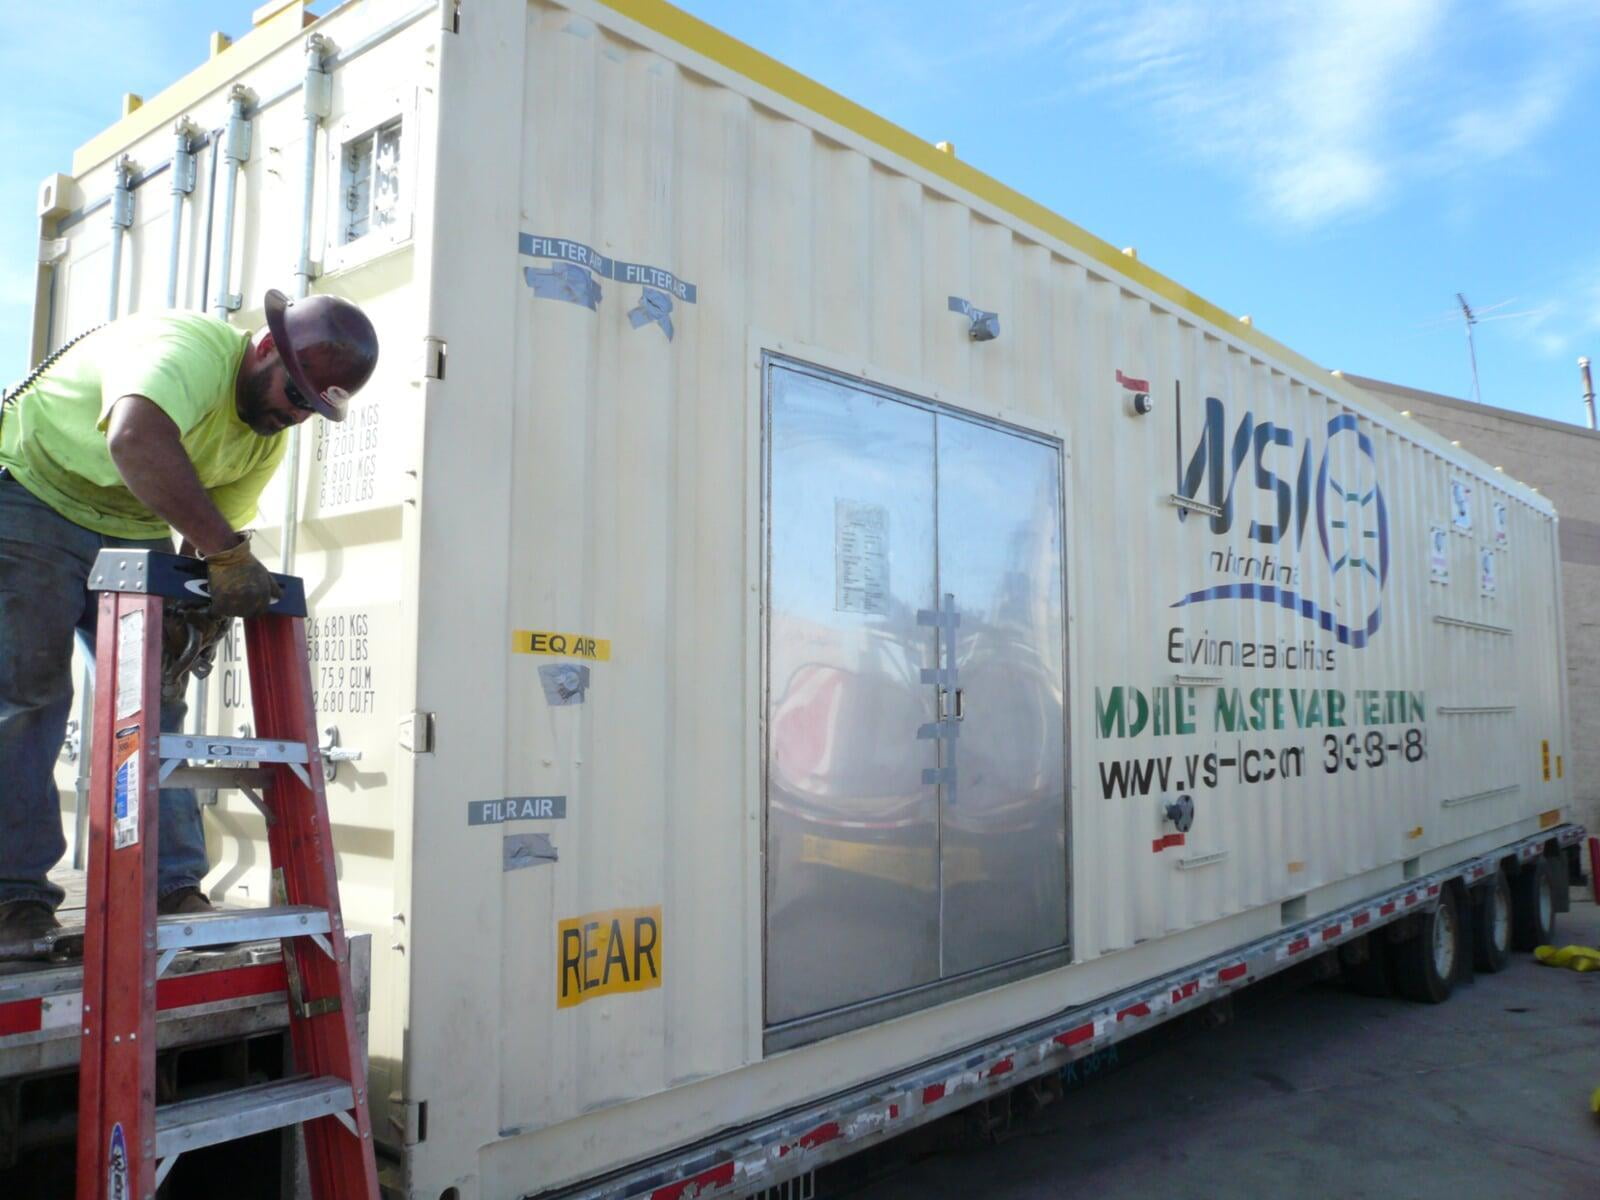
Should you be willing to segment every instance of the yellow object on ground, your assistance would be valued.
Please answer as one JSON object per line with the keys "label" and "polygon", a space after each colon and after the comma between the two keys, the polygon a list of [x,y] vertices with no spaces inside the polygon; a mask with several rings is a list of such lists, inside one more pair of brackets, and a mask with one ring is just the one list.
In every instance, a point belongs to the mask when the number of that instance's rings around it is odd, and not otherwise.
{"label": "yellow object on ground", "polygon": [[[1600,950],[1592,948],[1572,945],[1557,949],[1551,946],[1540,946],[1535,949],[1534,954],[1538,961],[1546,965],[1564,967],[1583,972],[1600,970]],[[1600,1104],[1600,1092],[1596,1092],[1597,1104]]]}

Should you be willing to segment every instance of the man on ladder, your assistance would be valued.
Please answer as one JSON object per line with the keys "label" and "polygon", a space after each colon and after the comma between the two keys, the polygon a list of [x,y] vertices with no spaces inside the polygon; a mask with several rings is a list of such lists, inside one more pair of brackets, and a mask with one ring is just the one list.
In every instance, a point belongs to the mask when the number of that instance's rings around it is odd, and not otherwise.
{"label": "man on ladder", "polygon": [[[274,601],[278,587],[242,532],[285,451],[281,432],[315,414],[342,421],[350,398],[371,376],[379,353],[375,330],[357,306],[322,294],[294,302],[271,290],[265,296],[266,326],[252,334],[205,314],[169,311],[125,317],[71,343],[6,397],[0,409],[0,947],[39,943],[59,927],[54,914],[64,894],[47,876],[65,850],[53,766],[64,740],[70,702],[72,633],[93,640],[97,608],[86,586],[91,566],[102,547],[170,550],[169,526],[206,562],[212,617],[256,617]],[[211,906],[198,887],[208,868],[199,810],[192,791],[163,791],[160,804],[158,906],[162,914],[206,912]],[[180,695],[163,705],[161,729],[178,732],[186,710]]]}

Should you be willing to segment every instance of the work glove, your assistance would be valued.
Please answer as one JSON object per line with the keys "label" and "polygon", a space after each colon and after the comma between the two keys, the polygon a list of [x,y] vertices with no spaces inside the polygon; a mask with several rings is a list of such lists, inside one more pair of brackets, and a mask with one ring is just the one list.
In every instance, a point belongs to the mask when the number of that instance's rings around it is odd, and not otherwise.
{"label": "work glove", "polygon": [[235,545],[205,558],[208,578],[211,615],[219,617],[251,617],[261,615],[281,594],[281,590],[264,565],[251,553],[247,534]]}

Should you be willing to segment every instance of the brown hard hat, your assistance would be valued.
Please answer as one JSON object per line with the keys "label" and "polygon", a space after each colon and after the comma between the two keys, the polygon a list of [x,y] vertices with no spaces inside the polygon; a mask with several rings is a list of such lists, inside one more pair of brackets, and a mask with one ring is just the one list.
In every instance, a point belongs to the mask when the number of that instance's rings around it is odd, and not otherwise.
{"label": "brown hard hat", "polygon": [[368,381],[377,363],[379,348],[376,333],[369,319],[357,305],[334,295],[314,295],[293,302],[276,289],[268,290],[263,301],[267,323],[280,356],[294,384],[308,403],[328,421],[343,421],[350,397]]}

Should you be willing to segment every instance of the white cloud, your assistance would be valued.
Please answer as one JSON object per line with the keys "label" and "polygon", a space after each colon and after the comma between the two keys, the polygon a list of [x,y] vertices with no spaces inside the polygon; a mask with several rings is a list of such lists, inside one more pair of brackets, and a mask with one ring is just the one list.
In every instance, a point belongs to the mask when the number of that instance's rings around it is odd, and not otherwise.
{"label": "white cloud", "polygon": [[1582,354],[1600,355],[1600,345],[1596,345],[1596,335],[1600,333],[1600,261],[1589,270],[1573,272],[1549,290],[1547,297],[1526,312],[1508,314],[1502,327],[1508,334],[1519,339],[1545,358],[1557,359]]}
{"label": "white cloud", "polygon": [[1446,149],[1455,155],[1475,159],[1504,157],[1532,141],[1558,114],[1570,90],[1570,79],[1558,74],[1546,71],[1524,82],[1518,91],[1499,104],[1471,109],[1450,120]]}
{"label": "white cloud", "polygon": [[1549,53],[1600,23],[1600,0],[1136,0],[1079,0],[1071,5],[1027,0],[982,8],[965,36],[952,46],[935,41],[938,34],[896,4],[875,17],[855,16],[865,49],[924,83],[982,69],[1019,74],[1049,62],[1062,82],[1039,87],[1025,106],[1069,104],[1073,95],[1092,90],[1153,127],[1175,152],[1242,178],[1263,210],[1286,226],[1311,227],[1379,208],[1412,182],[1469,172],[1521,153],[1547,130],[1574,97],[1581,55]]}

